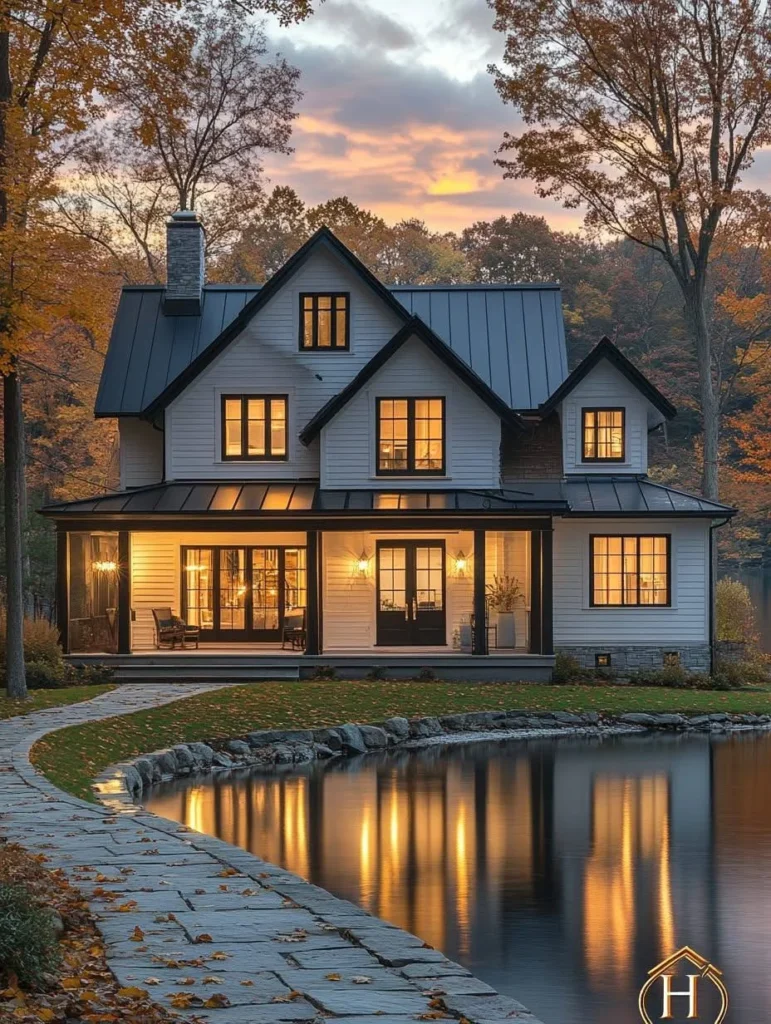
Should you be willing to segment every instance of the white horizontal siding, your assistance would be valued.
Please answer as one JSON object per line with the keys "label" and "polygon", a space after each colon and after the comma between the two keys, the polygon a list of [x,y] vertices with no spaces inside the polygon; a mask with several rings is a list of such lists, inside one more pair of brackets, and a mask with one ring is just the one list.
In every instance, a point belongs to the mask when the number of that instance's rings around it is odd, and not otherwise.
{"label": "white horizontal siding", "polygon": [[[708,640],[709,523],[702,520],[555,520],[554,539],[554,645],[654,645],[704,642]],[[589,605],[589,539],[591,534],[624,534],[671,534],[672,607],[652,608],[596,608]]]}
{"label": "white horizontal siding", "polygon": [[[562,404],[560,410],[563,440],[563,463],[566,474],[647,473],[648,412],[650,405],[629,380],[607,361],[603,360],[579,383]],[[582,463],[582,408],[603,407],[625,408],[625,461],[621,463]]]}
{"label": "white horizontal siding", "polygon": [[189,546],[215,546],[219,545],[246,546],[280,544],[292,546],[305,544],[305,533],[232,533],[222,534],[185,532],[160,531],[156,532],[136,532],[131,534],[131,606],[135,616],[132,626],[132,650],[144,650],[154,647],[154,629],[153,608],[170,607],[175,614],[181,614],[181,548]]}
{"label": "white horizontal siding", "polygon": [[120,485],[122,489],[137,487],[161,482],[163,478],[163,432],[156,429],[147,421],[131,418],[122,418],[118,420],[119,438],[119,451]]}
{"label": "white horizontal siding", "polygon": [[[168,408],[166,418],[167,452],[167,476],[171,479],[212,478],[288,479],[319,476],[319,454],[318,441],[306,448],[298,441],[298,433],[327,400],[340,391],[396,332],[401,324],[393,312],[338,259],[327,252],[316,252],[282,289],[259,311],[242,333]],[[289,459],[285,462],[222,462],[220,439],[220,394],[288,393],[289,397]],[[316,353],[299,351],[299,295],[302,291],[350,291],[350,351]]]}
{"label": "white horizontal siding", "polygon": [[[354,487],[396,489],[419,489],[451,487],[498,487],[500,482],[500,418],[418,339],[411,339],[403,345],[322,431],[321,481],[324,488]],[[446,432],[446,475],[442,477],[380,477],[376,475],[376,409],[378,397],[411,397],[445,397]]]}

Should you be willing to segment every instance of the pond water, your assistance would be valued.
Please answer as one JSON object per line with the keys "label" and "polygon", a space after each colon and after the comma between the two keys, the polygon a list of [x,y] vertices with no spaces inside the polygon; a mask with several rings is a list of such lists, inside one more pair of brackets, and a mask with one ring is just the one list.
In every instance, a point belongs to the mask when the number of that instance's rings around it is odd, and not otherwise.
{"label": "pond water", "polygon": [[771,736],[742,734],[712,740],[704,736],[636,737],[550,741],[478,743],[396,752],[313,766],[287,774],[246,772],[164,784],[150,792],[145,804],[155,812],[241,846],[422,937],[504,993],[521,1000],[547,1024],[639,1024],[637,994],[649,970],[681,945],[690,945],[722,969],[732,999],[728,1021],[740,1024],[771,1019],[771,973],[768,968],[771,922]]}

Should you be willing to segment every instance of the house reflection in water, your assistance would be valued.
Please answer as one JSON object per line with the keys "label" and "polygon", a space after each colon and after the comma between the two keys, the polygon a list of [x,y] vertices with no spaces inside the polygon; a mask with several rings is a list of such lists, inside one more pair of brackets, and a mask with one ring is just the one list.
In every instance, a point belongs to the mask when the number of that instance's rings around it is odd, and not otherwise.
{"label": "house reflection in water", "polygon": [[[761,923],[752,908],[758,889],[741,890],[741,876],[724,884],[748,904],[745,921],[737,925],[717,885],[716,865],[743,857],[756,869],[758,840],[765,844],[761,869],[771,878],[768,813],[758,816],[771,770],[771,744],[767,739],[711,745],[705,737],[626,738],[622,740],[483,744],[381,755],[309,768],[301,773],[216,776],[202,784],[178,782],[158,787],[147,803],[154,811],[234,843],[287,868],[415,934],[464,963],[496,987],[521,999],[543,1018],[569,1024],[632,1024],[638,1020],[635,995],[650,968],[686,941],[722,967],[726,959],[724,919],[765,950],[751,922],[767,937],[765,911]],[[754,772],[757,784],[748,791],[740,782]]]}

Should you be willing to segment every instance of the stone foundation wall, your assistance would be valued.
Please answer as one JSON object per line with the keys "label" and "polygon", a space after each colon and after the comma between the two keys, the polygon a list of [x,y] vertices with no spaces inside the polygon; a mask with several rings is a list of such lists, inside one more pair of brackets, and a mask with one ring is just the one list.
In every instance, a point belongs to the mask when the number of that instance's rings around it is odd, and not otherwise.
{"label": "stone foundation wall", "polygon": [[661,669],[664,665],[665,657],[669,652],[678,653],[681,666],[690,671],[703,673],[710,671],[710,645],[705,644],[660,647],[656,646],[621,646],[605,645],[560,647],[558,652],[573,656],[583,668],[594,669],[596,654],[610,653],[611,657],[611,671],[619,673],[633,672],[643,669]]}

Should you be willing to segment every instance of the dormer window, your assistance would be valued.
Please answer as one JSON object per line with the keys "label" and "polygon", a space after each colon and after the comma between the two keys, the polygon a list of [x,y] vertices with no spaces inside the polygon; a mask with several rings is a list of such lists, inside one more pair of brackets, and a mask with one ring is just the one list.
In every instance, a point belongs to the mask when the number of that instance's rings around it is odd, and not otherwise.
{"label": "dormer window", "polygon": [[445,411],[444,398],[378,398],[377,403],[377,475],[443,475],[445,471]]}
{"label": "dormer window", "polygon": [[301,293],[300,298],[300,333],[299,344],[301,350],[342,351],[349,349],[349,293]]}
{"label": "dormer window", "polygon": [[625,458],[625,410],[621,408],[583,408],[582,413],[582,462],[623,462]]}
{"label": "dormer window", "polygon": [[223,395],[222,400],[222,460],[287,460],[287,395]]}

